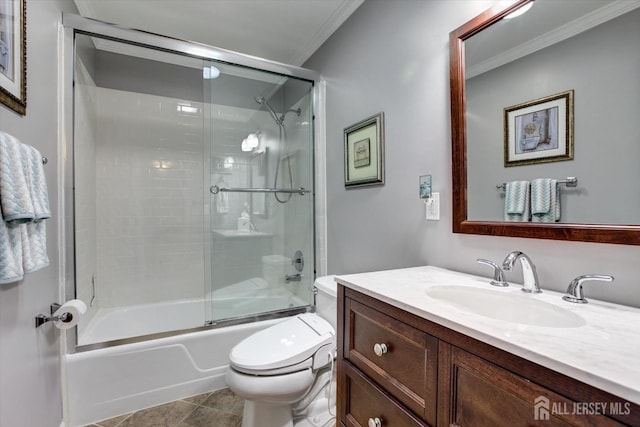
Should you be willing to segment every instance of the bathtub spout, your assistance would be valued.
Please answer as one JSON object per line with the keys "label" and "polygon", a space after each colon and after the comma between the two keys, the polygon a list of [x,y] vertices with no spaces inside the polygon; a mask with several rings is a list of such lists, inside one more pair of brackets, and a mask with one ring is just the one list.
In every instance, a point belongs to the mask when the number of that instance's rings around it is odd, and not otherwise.
{"label": "bathtub spout", "polygon": [[286,275],[285,277],[285,281],[286,283],[295,282],[300,282],[303,276],[300,274],[295,274],[293,275]]}

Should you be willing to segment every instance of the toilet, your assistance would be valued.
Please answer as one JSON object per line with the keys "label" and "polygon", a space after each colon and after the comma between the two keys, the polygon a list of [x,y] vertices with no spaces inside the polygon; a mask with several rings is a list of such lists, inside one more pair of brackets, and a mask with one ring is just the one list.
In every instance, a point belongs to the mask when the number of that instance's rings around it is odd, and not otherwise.
{"label": "toilet", "polygon": [[335,417],[335,366],[334,362],[336,349],[336,284],[332,275],[317,278],[313,286],[316,290],[316,313],[304,313],[283,321],[248,337],[231,349],[229,356],[230,362],[226,377],[228,387],[236,394],[245,399],[242,427],[327,427],[333,425]]}

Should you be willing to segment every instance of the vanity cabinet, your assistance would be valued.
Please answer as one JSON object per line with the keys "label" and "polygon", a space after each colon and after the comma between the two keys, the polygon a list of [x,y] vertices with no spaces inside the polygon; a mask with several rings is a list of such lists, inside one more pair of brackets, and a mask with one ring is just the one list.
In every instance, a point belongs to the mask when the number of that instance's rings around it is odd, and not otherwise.
{"label": "vanity cabinet", "polygon": [[[640,426],[640,407],[576,380],[437,324],[339,284],[338,293],[338,420],[340,426],[360,427],[411,426],[465,427],[532,426],[550,427],[565,426]],[[614,412],[608,416],[600,415],[603,406],[593,405],[607,403],[606,409]]]}
{"label": "vanity cabinet", "polygon": [[[345,304],[348,319],[345,326],[344,340],[345,350],[344,357],[353,367],[381,386],[383,390],[400,403],[430,423],[435,422],[436,403],[435,396],[437,385],[437,352],[438,340],[422,331],[353,299],[346,299]],[[351,375],[352,380],[357,377]]]}

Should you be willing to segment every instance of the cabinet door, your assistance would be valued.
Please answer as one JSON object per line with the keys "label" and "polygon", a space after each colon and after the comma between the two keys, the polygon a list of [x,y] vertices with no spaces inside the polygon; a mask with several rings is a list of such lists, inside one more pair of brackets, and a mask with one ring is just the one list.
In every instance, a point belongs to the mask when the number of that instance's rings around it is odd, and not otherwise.
{"label": "cabinet door", "polygon": [[430,423],[435,423],[437,372],[437,350],[438,340],[422,331],[394,318],[392,309],[384,313],[351,299],[347,299],[345,308],[347,312],[345,330],[344,357],[410,409]]}
{"label": "cabinet door", "polygon": [[344,414],[339,414],[344,425],[351,427],[365,427],[378,425],[382,427],[424,427],[429,426],[398,403],[390,396],[347,362],[343,361],[341,372],[345,392],[343,396],[339,396],[343,401]]}
{"label": "cabinet door", "polygon": [[468,427],[497,427],[501,426],[516,427],[528,427],[532,426],[549,427],[582,426],[620,426],[620,424],[595,412],[599,408],[576,404],[570,400],[500,367],[451,345],[441,343],[440,352],[438,426],[447,427],[453,426]]}

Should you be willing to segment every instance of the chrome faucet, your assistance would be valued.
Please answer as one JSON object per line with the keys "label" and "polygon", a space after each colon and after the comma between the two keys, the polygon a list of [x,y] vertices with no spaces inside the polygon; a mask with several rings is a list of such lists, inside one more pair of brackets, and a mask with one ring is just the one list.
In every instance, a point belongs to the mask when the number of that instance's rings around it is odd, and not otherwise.
{"label": "chrome faucet", "polygon": [[540,293],[542,292],[539,286],[539,282],[535,266],[529,257],[521,251],[514,251],[507,255],[507,256],[503,262],[502,269],[506,271],[511,271],[516,260],[520,260],[522,267],[524,284],[521,290],[528,293]]}
{"label": "chrome faucet", "polygon": [[494,286],[505,287],[509,286],[505,279],[504,274],[501,268],[497,264],[492,261],[480,258],[476,260],[478,263],[487,265],[493,268],[493,280],[489,283]]}
{"label": "chrome faucet", "polygon": [[613,276],[607,275],[589,274],[576,277],[570,284],[567,290],[567,295],[563,296],[563,300],[574,303],[579,303],[581,304],[588,303],[588,300],[584,297],[583,288],[583,284],[584,282],[593,280],[598,281],[605,281],[610,282],[614,280]]}

